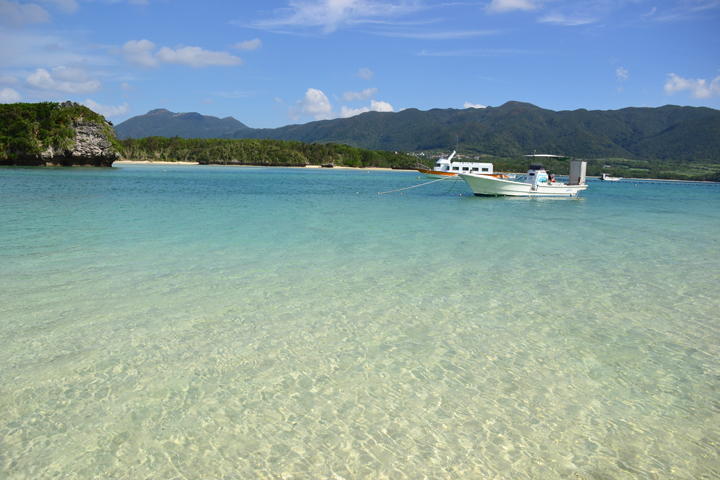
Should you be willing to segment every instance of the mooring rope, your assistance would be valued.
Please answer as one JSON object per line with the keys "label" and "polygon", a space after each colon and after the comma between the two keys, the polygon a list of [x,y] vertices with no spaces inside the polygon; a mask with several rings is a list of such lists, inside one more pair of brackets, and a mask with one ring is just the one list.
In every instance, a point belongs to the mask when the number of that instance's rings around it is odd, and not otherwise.
{"label": "mooring rope", "polygon": [[447,178],[443,178],[436,180],[417,185],[409,187],[399,189],[385,192],[378,192],[378,194],[384,194],[396,192],[412,188],[414,188],[426,185],[433,183],[451,178],[455,178],[453,177],[449,177]]}
{"label": "mooring rope", "polygon": [[445,194],[448,194],[454,187],[457,183],[457,182],[460,178],[460,176],[458,175],[454,177],[455,179],[455,181],[448,190]]}

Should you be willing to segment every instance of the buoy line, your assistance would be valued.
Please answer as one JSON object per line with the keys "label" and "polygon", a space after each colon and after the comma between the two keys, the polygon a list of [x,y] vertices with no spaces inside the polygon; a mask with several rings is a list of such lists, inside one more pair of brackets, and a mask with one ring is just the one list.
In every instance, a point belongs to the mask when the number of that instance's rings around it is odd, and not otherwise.
{"label": "buoy line", "polygon": [[455,177],[449,177],[447,178],[443,178],[436,180],[413,186],[399,189],[385,192],[378,192],[379,195],[396,192],[404,190],[418,187],[426,185],[440,181],[446,180]]}

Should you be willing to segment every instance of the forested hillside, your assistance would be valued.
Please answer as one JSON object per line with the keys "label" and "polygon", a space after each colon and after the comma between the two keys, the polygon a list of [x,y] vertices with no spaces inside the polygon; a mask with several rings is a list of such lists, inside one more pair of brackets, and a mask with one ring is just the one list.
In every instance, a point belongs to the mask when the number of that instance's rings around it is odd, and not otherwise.
{"label": "forested hillside", "polygon": [[593,111],[581,110],[556,112],[525,103],[510,102],[500,107],[480,109],[437,109],[424,112],[414,109],[393,113],[369,112],[355,117],[288,126],[276,129],[246,130],[235,132],[232,138],[270,138],[311,142],[336,142],[369,149],[415,151],[450,150],[458,139],[463,153],[508,157],[538,152],[558,154],[587,159],[618,158],[655,160],[720,161],[720,111],[707,108],[668,106],[656,108],[629,108],[612,111]]}
{"label": "forested hillside", "polygon": [[249,129],[244,124],[232,117],[221,118],[203,115],[194,112],[186,113],[175,113],[162,108],[151,111],[144,115],[133,117],[119,124],[114,128],[119,139],[132,138],[143,138],[149,136],[162,136],[167,137],[178,136],[184,138],[217,138]]}
{"label": "forested hillside", "polygon": [[467,154],[509,157],[531,153],[535,151],[589,159],[617,158],[656,161],[720,162],[720,111],[702,107],[665,106],[657,108],[627,108],[619,110],[597,111],[580,110],[555,112],[526,103],[509,102],[499,107],[456,109],[435,109],[427,111],[409,109],[398,112],[369,112],[349,118],[320,121],[271,129],[252,129],[230,117],[223,119],[193,113],[179,114],[159,109],[123,122],[116,127],[119,138],[140,138],[148,136],[195,138],[247,138],[344,144],[363,149],[412,152],[429,151],[450,151],[459,139],[460,151]]}

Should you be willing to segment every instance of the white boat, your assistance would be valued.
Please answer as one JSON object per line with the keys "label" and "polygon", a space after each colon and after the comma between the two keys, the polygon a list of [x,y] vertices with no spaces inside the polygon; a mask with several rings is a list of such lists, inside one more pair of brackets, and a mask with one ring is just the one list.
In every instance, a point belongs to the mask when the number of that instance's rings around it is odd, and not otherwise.
{"label": "white boat", "polygon": [[600,180],[603,181],[613,182],[617,182],[621,180],[623,178],[621,177],[613,177],[606,173],[602,173]]}
{"label": "white boat", "polygon": [[[465,180],[475,195],[480,196],[513,196],[536,197],[574,197],[587,188],[585,182],[586,162],[572,161],[570,167],[570,177],[568,183],[557,182],[551,174],[550,176],[540,163],[532,163],[524,181],[514,181],[504,178],[499,178],[473,173],[461,173],[460,177]],[[552,157],[549,155],[536,155],[540,157]]]}
{"label": "white boat", "polygon": [[451,162],[456,153],[455,149],[451,155],[446,158],[440,158],[432,169],[422,168],[416,169],[427,178],[441,178],[456,177],[461,173],[476,173],[485,175],[489,175],[500,178],[508,178],[503,174],[499,173],[497,174],[493,172],[493,163],[467,162]]}

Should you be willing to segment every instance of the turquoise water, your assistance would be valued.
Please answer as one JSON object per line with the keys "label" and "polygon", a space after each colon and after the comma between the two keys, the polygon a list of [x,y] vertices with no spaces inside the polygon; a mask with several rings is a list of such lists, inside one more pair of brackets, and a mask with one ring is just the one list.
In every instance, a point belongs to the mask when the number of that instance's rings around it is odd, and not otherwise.
{"label": "turquoise water", "polygon": [[720,469],[720,187],[650,182],[609,184],[593,182],[579,199],[474,198],[464,182],[445,181],[388,195],[379,193],[425,182],[412,172],[181,166],[127,165],[110,169],[0,169],[0,478],[459,478],[536,479],[719,478]]}

